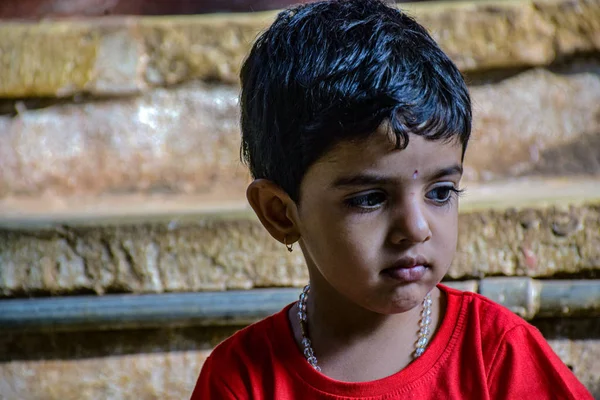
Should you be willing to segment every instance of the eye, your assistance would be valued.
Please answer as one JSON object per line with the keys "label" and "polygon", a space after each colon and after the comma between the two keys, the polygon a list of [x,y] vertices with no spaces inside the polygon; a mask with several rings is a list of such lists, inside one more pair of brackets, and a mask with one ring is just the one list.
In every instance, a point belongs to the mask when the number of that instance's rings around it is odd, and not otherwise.
{"label": "eye", "polygon": [[344,201],[345,205],[352,208],[357,208],[369,210],[379,208],[386,200],[386,194],[381,192],[370,192],[361,195],[349,198]]}
{"label": "eye", "polygon": [[462,191],[457,189],[452,185],[446,185],[442,186],[435,187],[426,194],[426,198],[427,198],[439,204],[445,204],[451,201],[453,193],[459,195]]}

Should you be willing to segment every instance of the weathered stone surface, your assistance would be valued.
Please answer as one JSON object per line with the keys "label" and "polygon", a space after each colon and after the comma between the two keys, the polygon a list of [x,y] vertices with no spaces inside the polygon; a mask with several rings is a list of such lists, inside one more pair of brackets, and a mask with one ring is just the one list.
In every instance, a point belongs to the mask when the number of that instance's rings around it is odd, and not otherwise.
{"label": "weathered stone surface", "polygon": [[[271,238],[255,218],[240,216],[236,218],[212,218],[151,224],[100,226],[63,226],[52,229],[0,229],[0,296],[18,296],[29,294],[57,294],[73,292],[150,292],[243,289],[274,286],[301,286],[309,279],[301,252],[288,253],[283,246]],[[495,210],[481,211],[462,214],[459,225],[459,251],[448,274],[450,278],[465,278],[495,275],[545,277],[560,275],[597,277],[600,270],[600,204],[590,204],[583,206],[561,207],[499,211]]]}
{"label": "weathered stone surface", "polygon": [[543,175],[600,175],[600,64],[575,64],[561,71],[551,71],[539,69],[531,70],[498,82],[470,87],[473,103],[473,134],[466,157],[466,178],[472,180],[489,180],[510,176]]}
{"label": "weathered stone surface", "polygon": [[37,23],[6,22],[0,26],[0,97],[62,97],[82,93],[106,96],[129,94],[142,91],[150,86],[174,84],[186,80],[200,79],[236,82],[238,69],[244,52],[248,49],[260,26],[264,26],[273,17],[261,15],[255,17],[244,16],[228,16],[156,18],[104,18],[86,21],[45,21]]}
{"label": "weathered stone surface", "polygon": [[190,395],[203,363],[213,347],[237,330],[233,328],[215,328],[205,329],[189,328],[173,330],[153,330],[88,332],[58,333],[45,335],[35,334],[26,335],[14,334],[3,335],[0,339],[0,398],[5,399],[58,400],[79,399],[187,399]]}
{"label": "weathered stone surface", "polygon": [[[65,96],[85,92],[101,95],[139,91],[149,86],[170,84],[192,79],[217,80],[231,83],[237,81],[237,72],[256,35],[272,21],[275,13],[264,13],[220,16],[204,16],[181,18],[105,18],[82,21],[27,23],[8,22],[0,26],[0,97]],[[421,4],[403,5],[426,26],[463,71],[484,70],[498,68],[546,65],[574,54],[595,52],[600,49],[600,2],[596,0],[557,0],[548,2],[526,2],[470,3],[425,5]],[[105,56],[122,62],[106,64]]]}
{"label": "weathered stone surface", "polygon": [[0,398],[7,399],[52,400],[81,400],[104,399],[124,400],[129,399],[189,399],[204,360],[208,357],[209,351],[155,353],[115,356],[109,356],[97,359],[17,361],[0,363]]}
{"label": "weathered stone surface", "polygon": [[175,90],[157,89],[142,97],[110,101],[98,101],[84,104],[55,106],[47,109],[25,112],[14,118],[0,117],[0,197],[10,194],[89,194],[135,192],[191,192],[198,193],[219,192],[226,197],[231,188],[244,188],[248,180],[248,173],[239,160],[239,130],[237,122],[237,91],[229,87],[214,87],[201,84],[193,84]]}
{"label": "weathered stone surface", "polygon": [[542,333],[552,348],[565,364],[570,368],[596,399],[600,398],[600,356],[600,319],[541,319],[532,322]]}
{"label": "weathered stone surface", "polygon": [[597,0],[581,1],[568,1],[510,2],[493,4],[487,3],[465,3],[455,5],[451,11],[439,6],[428,12],[420,12],[415,8],[417,17],[431,32],[442,48],[463,71],[470,71],[513,67],[546,65],[578,53],[595,52],[600,48],[600,4]]}
{"label": "weathered stone surface", "polygon": [[[150,399],[182,399],[189,398],[202,365],[212,346],[234,330],[189,329],[161,331],[98,332],[49,334],[0,335],[0,397],[10,399],[82,400],[108,398],[117,400],[129,398]],[[600,369],[600,344],[598,320],[583,319],[579,320],[550,320],[534,321],[557,353],[596,398],[600,398],[600,378],[597,373]]]}
{"label": "weathered stone surface", "polygon": [[[0,116],[0,196],[76,195],[80,196],[113,193],[154,193],[158,192],[203,194],[213,198],[243,200],[248,174],[239,161],[238,89],[232,86],[211,85],[193,83],[170,89],[155,89],[139,97],[73,104],[63,104],[35,110],[22,110],[14,117]],[[507,177],[538,175],[600,175],[600,64],[588,62],[558,71],[532,70],[496,83],[477,85],[471,88],[474,105],[474,133],[466,156],[465,177],[467,181],[495,180]]]}
{"label": "weathered stone surface", "polygon": [[530,209],[500,211],[494,210],[484,211],[462,215],[459,224],[459,251],[448,276],[454,277],[491,275],[550,276],[588,273],[596,277],[600,268],[600,208],[597,204],[584,207],[554,207],[546,209]]}
{"label": "weathered stone surface", "polygon": [[105,291],[146,292],[240,289],[247,289],[257,286],[301,286],[308,278],[300,252],[283,252],[281,246],[268,236],[260,224],[256,220],[244,219],[230,221],[208,219],[179,226],[176,221],[166,224],[74,229],[61,228],[57,231],[38,231],[20,232],[0,231],[0,292],[6,294],[13,292],[48,291],[58,293],[72,291],[94,291],[101,293]]}

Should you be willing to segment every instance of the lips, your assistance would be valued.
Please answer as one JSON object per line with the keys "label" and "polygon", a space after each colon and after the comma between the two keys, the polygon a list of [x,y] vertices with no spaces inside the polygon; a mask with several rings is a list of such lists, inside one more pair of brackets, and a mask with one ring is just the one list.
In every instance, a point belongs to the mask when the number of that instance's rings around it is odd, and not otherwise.
{"label": "lips", "polygon": [[421,255],[413,257],[411,256],[406,256],[400,259],[391,266],[381,271],[382,274],[390,278],[404,282],[413,282],[422,279],[429,268],[427,259]]}

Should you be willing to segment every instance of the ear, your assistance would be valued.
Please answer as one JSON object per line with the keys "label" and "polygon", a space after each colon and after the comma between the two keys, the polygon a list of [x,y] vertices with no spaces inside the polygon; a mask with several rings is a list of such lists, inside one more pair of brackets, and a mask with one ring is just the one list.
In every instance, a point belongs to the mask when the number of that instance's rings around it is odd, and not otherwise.
{"label": "ear", "polygon": [[298,226],[298,218],[297,207],[295,203],[283,189],[271,181],[264,179],[257,179],[252,182],[247,189],[246,193],[248,201],[264,227],[265,227],[272,237],[282,243],[286,240],[288,244],[296,242],[300,237]]}

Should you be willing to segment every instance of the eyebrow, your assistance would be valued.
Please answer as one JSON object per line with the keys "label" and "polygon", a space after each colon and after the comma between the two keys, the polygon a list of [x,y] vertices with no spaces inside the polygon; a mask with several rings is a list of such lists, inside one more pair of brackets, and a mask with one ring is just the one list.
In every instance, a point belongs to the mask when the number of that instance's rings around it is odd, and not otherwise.
{"label": "eyebrow", "polygon": [[[359,174],[345,177],[341,177],[335,180],[331,186],[333,188],[378,185],[384,185],[396,182],[396,179],[384,176],[372,174]],[[443,177],[455,175],[463,175],[463,170],[462,166],[457,164],[450,167],[443,168],[436,171],[430,175],[425,175],[428,180],[435,180]]]}
{"label": "eyebrow", "polygon": [[448,176],[457,175],[458,175],[462,176],[463,172],[463,168],[461,165],[457,164],[450,167],[440,169],[436,171],[428,177],[431,180],[433,180]]}
{"label": "eyebrow", "polygon": [[333,188],[348,187],[364,186],[373,185],[385,185],[394,182],[394,179],[382,176],[370,174],[358,174],[356,175],[338,178],[332,185]]}

